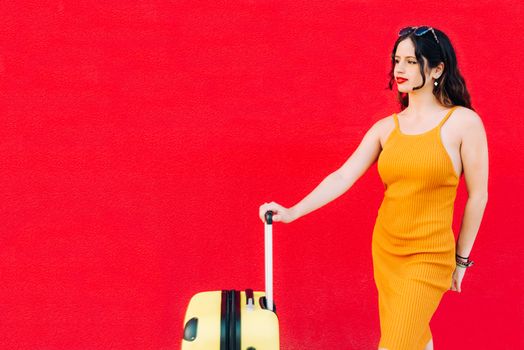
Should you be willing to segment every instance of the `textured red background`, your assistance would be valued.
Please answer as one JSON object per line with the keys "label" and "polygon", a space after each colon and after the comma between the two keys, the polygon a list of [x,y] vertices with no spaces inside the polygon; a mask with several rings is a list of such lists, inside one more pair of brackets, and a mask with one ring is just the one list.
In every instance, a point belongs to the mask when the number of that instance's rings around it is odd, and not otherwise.
{"label": "textured red background", "polygon": [[[460,67],[471,93],[473,105],[485,123],[490,151],[489,201],[472,254],[476,264],[464,277],[462,294],[448,291],[431,323],[436,349],[522,349],[523,307],[522,221],[523,121],[521,113],[523,6],[520,1],[442,2],[416,1],[239,1],[231,2],[127,1],[1,1],[0,5],[0,196],[0,349],[123,349],[179,349],[183,316],[190,297],[201,290],[263,288],[263,226],[257,217],[259,204],[272,200],[291,207],[348,158],[372,123],[398,110],[394,92],[386,90],[389,56],[399,28],[411,24],[430,24],[447,32],[456,48]],[[376,349],[379,338],[377,297],[372,275],[371,232],[384,189],[374,165],[345,195],[325,207],[289,225],[275,224],[275,298],[278,306],[282,349]],[[458,234],[467,193],[462,177],[456,204],[454,230]]]}

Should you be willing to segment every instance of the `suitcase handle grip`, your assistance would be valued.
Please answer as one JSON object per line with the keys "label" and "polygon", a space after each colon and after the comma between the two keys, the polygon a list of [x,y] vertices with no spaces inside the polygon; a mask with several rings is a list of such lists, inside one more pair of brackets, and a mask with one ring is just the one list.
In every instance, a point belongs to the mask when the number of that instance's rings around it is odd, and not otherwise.
{"label": "suitcase handle grip", "polygon": [[272,218],[273,216],[273,212],[269,210],[265,214],[265,220],[267,224],[271,225],[273,222]]}

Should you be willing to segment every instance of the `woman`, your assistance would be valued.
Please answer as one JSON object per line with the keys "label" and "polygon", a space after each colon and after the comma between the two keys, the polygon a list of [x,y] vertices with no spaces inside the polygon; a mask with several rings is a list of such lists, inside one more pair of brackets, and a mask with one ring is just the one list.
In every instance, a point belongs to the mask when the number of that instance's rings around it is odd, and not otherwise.
{"label": "woman", "polygon": [[[262,221],[267,210],[274,211],[273,221],[289,223],[323,206],[346,192],[376,160],[379,174],[385,186],[384,198],[380,206],[373,231],[372,252],[375,284],[377,288],[381,331],[379,350],[409,350],[434,349],[429,323],[444,293],[449,289],[461,293],[461,283],[466,270],[473,263],[469,258],[481,221],[487,201],[488,165],[488,152],[486,134],[480,117],[473,111],[465,82],[458,69],[455,52],[448,37],[440,30],[426,26],[402,28],[392,51],[389,89],[396,81],[401,111],[377,121],[366,133],[357,149],[341,167],[326,177],[312,192],[290,209],[273,202],[260,205],[259,214]],[[462,171],[467,185],[468,197],[459,237],[456,243],[452,229],[453,209],[456,192]]]}

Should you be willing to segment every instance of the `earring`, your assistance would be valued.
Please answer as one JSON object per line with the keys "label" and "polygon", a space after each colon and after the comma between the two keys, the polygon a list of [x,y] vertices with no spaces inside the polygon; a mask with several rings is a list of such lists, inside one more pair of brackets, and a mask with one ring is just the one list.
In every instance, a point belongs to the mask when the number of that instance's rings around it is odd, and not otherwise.
{"label": "earring", "polygon": [[435,80],[434,85],[437,86],[438,86],[438,82],[439,81]]}

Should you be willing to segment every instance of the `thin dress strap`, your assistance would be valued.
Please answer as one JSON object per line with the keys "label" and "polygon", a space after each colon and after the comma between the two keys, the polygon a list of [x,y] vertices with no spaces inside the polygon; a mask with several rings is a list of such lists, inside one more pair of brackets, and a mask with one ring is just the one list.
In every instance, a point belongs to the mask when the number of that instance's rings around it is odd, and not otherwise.
{"label": "thin dress strap", "polygon": [[396,113],[394,113],[393,116],[394,121],[395,125],[395,129],[398,130],[399,130],[399,126],[398,117]]}
{"label": "thin dress strap", "polygon": [[451,115],[455,109],[459,107],[460,106],[455,106],[451,108],[446,115],[441,121],[438,126],[439,130],[440,128],[446,121]]}

